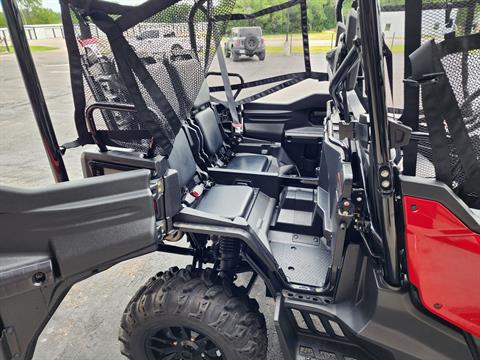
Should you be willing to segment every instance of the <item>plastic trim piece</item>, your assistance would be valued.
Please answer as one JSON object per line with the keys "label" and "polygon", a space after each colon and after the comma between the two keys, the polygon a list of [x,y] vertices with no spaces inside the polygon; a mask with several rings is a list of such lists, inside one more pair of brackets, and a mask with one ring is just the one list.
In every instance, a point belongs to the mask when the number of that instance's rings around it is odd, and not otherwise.
{"label": "plastic trim piece", "polygon": [[406,244],[409,280],[418,290],[422,304],[431,312],[466,331],[480,337],[480,289],[478,285],[480,278],[480,235],[467,228],[455,215],[439,202],[407,196],[403,200],[405,218]]}
{"label": "plastic trim piece", "polygon": [[401,175],[400,177],[403,196],[410,196],[423,199],[432,200],[442,204],[446,207],[471,230],[477,233],[480,233],[480,211],[475,209],[470,208],[445,184],[436,180]]}

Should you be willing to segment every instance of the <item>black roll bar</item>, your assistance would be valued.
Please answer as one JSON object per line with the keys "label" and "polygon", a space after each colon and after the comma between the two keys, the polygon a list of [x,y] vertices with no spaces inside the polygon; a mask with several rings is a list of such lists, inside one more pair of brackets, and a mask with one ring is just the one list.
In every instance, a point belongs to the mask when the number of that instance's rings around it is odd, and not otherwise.
{"label": "black roll bar", "polygon": [[52,172],[56,182],[63,182],[69,180],[65,165],[63,160],[62,153],[57,140],[43,92],[29,47],[20,13],[15,0],[4,0],[2,3],[11,39],[29,98],[40,133],[42,140],[50,165]]}
{"label": "black roll bar", "polygon": [[342,85],[344,85],[345,81],[351,72],[352,68],[356,66],[360,60],[360,51],[356,41],[354,45],[347,54],[345,58],[340,65],[333,76],[329,86],[329,92],[337,108],[341,109],[341,111],[344,116],[345,121],[349,121],[348,114],[344,113],[349,109],[345,109],[343,105],[343,101],[339,95],[339,91]]}
{"label": "black roll bar", "polygon": [[[231,77],[235,77],[239,79],[240,81],[240,86],[236,91],[234,95],[234,99],[236,100],[242,90],[245,83],[245,81],[243,77],[240,74],[236,73],[228,73],[228,76]],[[220,72],[208,72],[205,77],[206,78],[208,78],[210,76],[222,76],[222,73]]]}
{"label": "black roll bar", "polygon": [[345,0],[337,0],[335,12],[336,16],[336,21],[339,22],[343,22],[343,16],[342,11]]}
{"label": "black roll bar", "polygon": [[397,227],[395,215],[394,168],[390,152],[389,125],[386,101],[385,76],[383,68],[383,54],[381,50],[383,41],[380,31],[379,5],[377,0],[361,0],[359,5],[359,21],[362,47],[363,65],[368,101],[369,112],[371,123],[371,135],[372,139],[371,156],[373,191],[369,195],[373,204],[372,211],[373,226],[380,236],[383,243],[385,262],[385,280],[392,286],[400,286],[400,275],[398,237]]}
{"label": "black roll bar", "polygon": [[85,112],[86,116],[85,115],[88,128],[91,133],[95,143],[99,148],[101,152],[105,152],[108,150],[107,147],[99,135],[95,124],[94,113],[95,110],[104,110],[135,113],[136,111],[135,106],[131,104],[117,103],[101,102],[97,102],[92,104],[87,107]]}

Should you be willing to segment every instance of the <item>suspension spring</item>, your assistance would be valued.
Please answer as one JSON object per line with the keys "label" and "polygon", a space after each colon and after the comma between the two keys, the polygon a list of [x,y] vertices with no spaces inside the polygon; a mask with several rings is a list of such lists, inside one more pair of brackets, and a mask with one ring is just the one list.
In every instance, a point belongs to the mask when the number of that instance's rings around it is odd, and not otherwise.
{"label": "suspension spring", "polygon": [[221,238],[219,245],[219,249],[220,271],[233,276],[234,274],[240,259],[240,244],[237,239],[227,238]]}

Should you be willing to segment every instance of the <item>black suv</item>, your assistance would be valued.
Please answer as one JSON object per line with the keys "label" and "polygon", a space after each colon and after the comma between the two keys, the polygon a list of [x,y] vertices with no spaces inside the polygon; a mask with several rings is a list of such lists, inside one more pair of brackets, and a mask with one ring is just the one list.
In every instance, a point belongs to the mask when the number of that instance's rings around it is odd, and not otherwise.
{"label": "black suv", "polygon": [[238,61],[241,55],[245,55],[251,57],[257,55],[260,61],[264,61],[266,56],[265,46],[263,36],[262,29],[259,27],[234,27],[231,31],[230,35],[225,44],[225,54],[227,58],[232,57],[233,61]]}

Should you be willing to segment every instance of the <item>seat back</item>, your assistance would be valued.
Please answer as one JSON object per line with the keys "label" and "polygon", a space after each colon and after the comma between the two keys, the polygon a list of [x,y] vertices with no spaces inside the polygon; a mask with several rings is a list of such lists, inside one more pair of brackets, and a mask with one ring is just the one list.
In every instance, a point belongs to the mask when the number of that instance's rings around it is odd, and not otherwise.
{"label": "seat back", "polygon": [[193,156],[188,139],[183,129],[182,128],[175,138],[172,150],[168,158],[168,162],[170,167],[178,172],[178,176],[180,187],[184,189],[186,188],[190,189],[194,186],[198,179],[196,179],[197,175],[197,165]]}
{"label": "seat back", "polygon": [[194,115],[195,122],[198,126],[202,134],[204,146],[204,149],[210,157],[214,157],[219,151],[223,145],[223,137],[217,120],[217,116],[215,112],[211,107],[207,107]]}
{"label": "seat back", "polygon": [[215,157],[223,146],[224,142],[223,135],[218,122],[217,114],[211,106],[210,99],[210,93],[207,81],[205,80],[202,85],[201,89],[193,105],[193,111],[192,111],[195,123],[198,126],[202,136],[204,149],[209,157]]}
{"label": "seat back", "polygon": [[317,189],[317,210],[320,214],[323,220],[323,232],[327,242],[331,244],[332,250],[332,269],[340,267],[345,239],[346,230],[351,220],[351,208],[345,208],[343,204],[347,201],[351,203],[351,198],[353,183],[353,174],[351,164],[347,159],[346,154],[346,148],[343,143],[335,138],[332,130],[333,126],[331,118],[326,123],[325,138],[323,144],[321,157],[319,185]]}
{"label": "seat back", "polygon": [[[179,53],[166,52],[155,57],[143,58],[145,68],[150,75],[155,80],[175,114],[180,119],[185,120],[193,106],[197,90],[202,85],[203,77],[193,76],[189,74],[201,74],[201,63],[187,51]],[[97,56],[89,46],[84,46],[82,60],[83,74],[92,95],[88,102],[103,102],[125,104],[134,104],[133,99],[126,87],[115,60],[113,57]],[[107,145],[131,148],[144,153],[148,151],[150,140],[143,139],[126,138],[124,134],[118,131],[145,130],[145,120],[142,114],[109,110],[104,110],[94,114],[95,129],[104,132],[103,139]],[[168,123],[167,119],[152,97],[145,84],[141,81],[138,85],[139,92],[149,111],[153,116],[153,127],[163,129],[166,138],[175,138],[174,130]],[[160,153],[160,149],[155,149],[154,154]]]}

